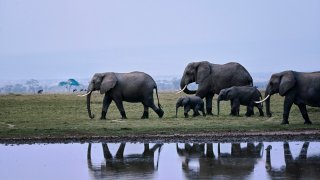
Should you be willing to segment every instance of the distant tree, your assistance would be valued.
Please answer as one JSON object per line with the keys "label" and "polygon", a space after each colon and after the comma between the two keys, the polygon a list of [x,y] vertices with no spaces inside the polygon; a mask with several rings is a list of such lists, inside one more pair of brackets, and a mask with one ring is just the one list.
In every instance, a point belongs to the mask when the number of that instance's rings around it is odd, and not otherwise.
{"label": "distant tree", "polygon": [[15,84],[13,87],[12,91],[16,93],[23,93],[27,91],[27,89],[24,85],[20,84]]}
{"label": "distant tree", "polygon": [[9,93],[13,92],[13,85],[6,85],[2,88],[4,92],[5,93]]}
{"label": "distant tree", "polygon": [[26,84],[29,88],[29,90],[33,92],[34,94],[38,91],[36,90],[40,88],[39,83],[37,80],[33,79],[29,80],[26,82]]}
{"label": "distant tree", "polygon": [[70,93],[70,90],[72,86],[76,87],[80,86],[80,83],[74,79],[68,79],[67,81],[63,81],[59,82],[59,86],[67,88]]}

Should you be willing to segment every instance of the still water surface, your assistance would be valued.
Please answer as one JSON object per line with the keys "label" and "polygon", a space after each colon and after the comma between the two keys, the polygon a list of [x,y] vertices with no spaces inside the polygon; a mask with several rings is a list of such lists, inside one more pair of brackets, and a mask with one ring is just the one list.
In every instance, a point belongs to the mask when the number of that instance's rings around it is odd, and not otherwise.
{"label": "still water surface", "polygon": [[132,143],[104,143],[43,144],[21,145],[8,145],[0,144],[0,179],[33,179],[122,179],[182,179],[320,179],[320,142],[258,142],[256,143],[192,143],[188,144],[180,143],[159,144],[153,143],[148,144]]}

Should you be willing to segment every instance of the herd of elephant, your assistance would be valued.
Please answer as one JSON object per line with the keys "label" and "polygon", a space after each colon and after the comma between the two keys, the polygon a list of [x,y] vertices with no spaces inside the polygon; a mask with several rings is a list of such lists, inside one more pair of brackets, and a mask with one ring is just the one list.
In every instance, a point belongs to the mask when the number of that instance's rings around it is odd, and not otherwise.
{"label": "herd of elephant", "polygon": [[[260,116],[264,116],[261,103],[266,102],[266,112],[267,116],[271,117],[270,104],[270,97],[274,94],[278,93],[285,97],[282,124],[289,124],[288,118],[290,110],[293,104],[297,104],[306,124],[312,124],[308,116],[306,105],[314,107],[320,107],[320,72],[308,72],[284,71],[276,74],[272,74],[265,91],[265,97],[263,100],[259,91],[253,85],[253,80],[250,74],[241,64],[233,62],[225,64],[215,64],[205,61],[189,63],[185,69],[180,84],[181,89],[178,93],[194,94],[194,96],[187,96],[179,98],[176,104],[176,116],[179,107],[184,107],[184,116],[188,118],[188,113],[192,108],[194,112],[193,116],[199,116],[201,111],[203,116],[208,115],[213,115],[212,110],[212,102],[214,94],[218,94],[218,115],[219,113],[219,102],[222,100],[230,100],[231,104],[231,115],[239,116],[239,108],[241,104],[247,106],[246,116],[253,116],[253,108],[258,107]],[[127,119],[123,105],[123,101],[136,103],[139,102],[143,104],[144,108],[142,119],[149,118],[148,108],[152,108],[161,119],[164,114],[160,104],[157,89],[157,85],[151,76],[142,72],[119,73],[111,72],[105,73],[95,73],[88,87],[87,93],[80,96],[87,96],[87,108],[89,117],[92,119],[95,116],[91,113],[90,102],[91,95],[93,91],[99,90],[101,94],[105,94],[100,119],[106,119],[106,115],[110,104],[114,101],[121,114],[122,119]],[[197,90],[188,90],[187,85],[194,82],[199,85]],[[158,108],[154,103],[153,92],[155,88],[158,102]],[[206,112],[205,110],[204,103],[202,99],[205,99]]]}

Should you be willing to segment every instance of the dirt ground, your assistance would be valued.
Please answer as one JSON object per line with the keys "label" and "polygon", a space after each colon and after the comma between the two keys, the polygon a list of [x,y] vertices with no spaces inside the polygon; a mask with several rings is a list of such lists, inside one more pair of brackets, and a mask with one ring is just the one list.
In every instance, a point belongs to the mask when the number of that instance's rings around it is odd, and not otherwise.
{"label": "dirt ground", "polygon": [[87,137],[83,136],[58,138],[54,137],[29,138],[9,139],[0,139],[0,144],[17,144],[54,143],[76,143],[99,142],[117,143],[120,142],[143,143],[184,143],[188,142],[190,143],[227,142],[259,142],[292,141],[320,141],[320,130],[305,130],[303,131],[290,131],[268,132],[215,132],[211,133],[199,134],[183,134],[161,135],[162,134],[154,135],[125,136],[104,136],[106,137],[98,136]]}

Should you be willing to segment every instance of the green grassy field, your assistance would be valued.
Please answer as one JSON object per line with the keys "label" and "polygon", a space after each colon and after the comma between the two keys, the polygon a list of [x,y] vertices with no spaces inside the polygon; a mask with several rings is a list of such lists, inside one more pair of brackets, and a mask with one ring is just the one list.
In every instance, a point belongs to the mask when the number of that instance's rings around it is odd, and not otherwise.
{"label": "green grassy field", "polygon": [[[104,136],[153,135],[159,134],[163,135],[208,133],[223,132],[281,131],[312,130],[320,128],[320,109],[308,107],[309,116],[314,125],[305,125],[299,110],[295,105],[292,107],[289,119],[290,125],[280,125],[282,119],[283,105],[283,98],[277,95],[271,97],[271,109],[273,113],[273,117],[259,117],[257,109],[255,107],[255,115],[249,118],[245,117],[245,107],[241,106],[240,113],[240,117],[235,117],[229,116],[230,108],[230,102],[221,102],[221,109],[220,116],[212,116],[191,118],[192,112],[189,113],[190,118],[185,119],[183,116],[183,108],[179,109],[178,118],[175,118],[175,105],[177,98],[184,95],[171,93],[160,93],[160,102],[165,113],[163,118],[159,119],[154,111],[149,110],[150,118],[145,120],[140,119],[143,109],[142,103],[126,103],[124,104],[128,119],[124,120],[120,120],[120,114],[114,103],[111,104],[107,116],[108,120],[99,120],[100,116],[103,96],[97,93],[94,93],[91,101],[92,111],[97,118],[90,120],[87,114],[85,97],[79,97],[74,94],[26,95],[10,95],[0,96],[0,138],[28,138],[55,137],[60,138],[73,136],[78,137]],[[214,97],[213,106],[213,111],[216,115],[216,100]]]}

